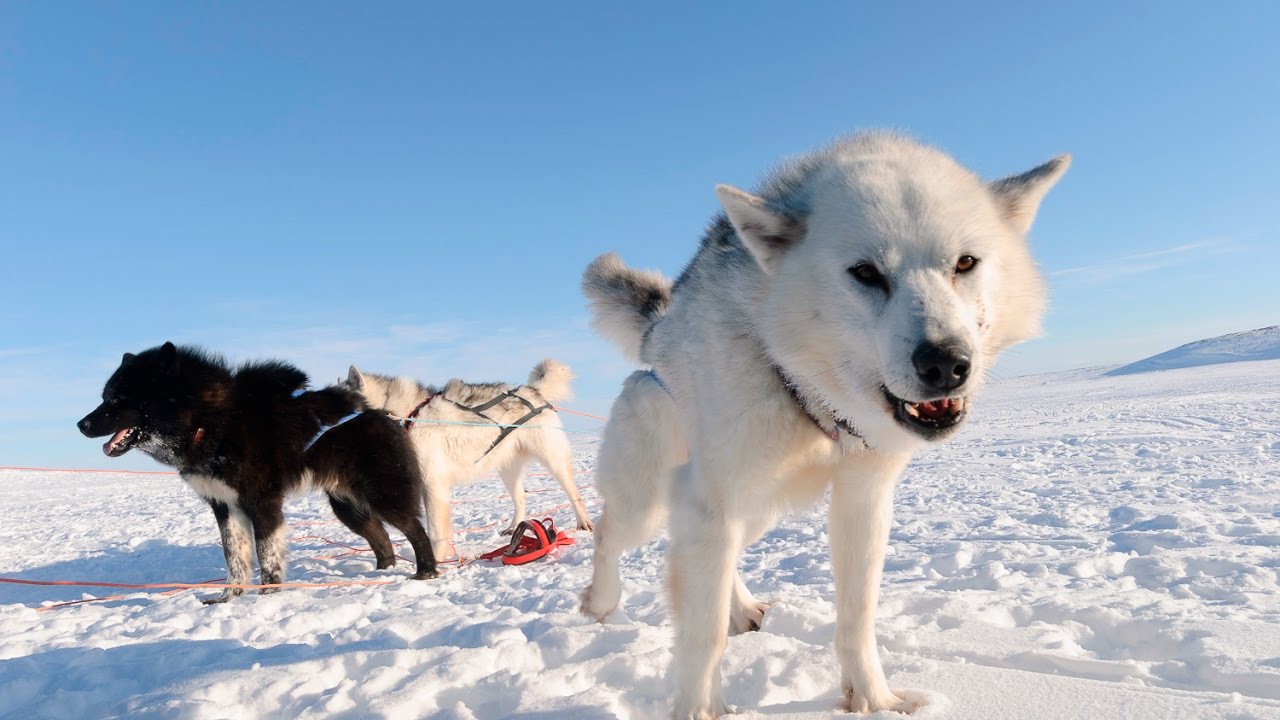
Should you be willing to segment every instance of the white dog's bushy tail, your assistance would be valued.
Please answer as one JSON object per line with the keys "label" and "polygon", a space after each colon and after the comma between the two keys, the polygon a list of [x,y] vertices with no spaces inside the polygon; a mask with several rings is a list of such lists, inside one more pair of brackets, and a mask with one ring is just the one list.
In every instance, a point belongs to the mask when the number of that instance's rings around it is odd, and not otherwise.
{"label": "white dog's bushy tail", "polygon": [[574,376],[569,366],[553,359],[545,359],[539,363],[531,370],[527,385],[533,388],[547,401],[553,403],[565,401],[571,399],[573,395],[571,384]]}
{"label": "white dog's bushy tail", "polygon": [[585,271],[582,285],[584,293],[591,303],[593,314],[591,324],[601,335],[618,344],[627,358],[637,363],[641,362],[641,348],[645,334],[653,323],[667,311],[671,297],[672,282],[657,271],[629,269],[615,253],[605,253],[592,262]]}

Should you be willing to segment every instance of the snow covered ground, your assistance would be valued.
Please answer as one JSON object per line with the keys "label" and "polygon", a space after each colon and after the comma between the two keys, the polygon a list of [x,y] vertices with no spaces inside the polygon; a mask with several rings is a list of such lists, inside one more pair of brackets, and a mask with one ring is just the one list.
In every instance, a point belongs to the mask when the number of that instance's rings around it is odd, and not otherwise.
{"label": "snow covered ground", "polygon": [[[879,620],[879,634],[892,687],[912,689],[924,703],[919,718],[1150,718],[1280,718],[1280,360],[1113,377],[1091,370],[1006,380],[987,391],[974,422],[955,443],[918,458],[900,490]],[[291,580],[393,579],[393,585],[296,590],[205,608],[198,600],[213,591],[128,595],[126,599],[36,612],[42,602],[83,598],[82,589],[0,585],[0,715],[7,717],[230,717],[661,718],[666,712],[669,628],[663,598],[663,539],[626,558],[627,591],[622,612],[602,626],[577,615],[577,594],[589,577],[590,536],[553,559],[522,568],[471,564],[430,582],[407,581],[407,563],[385,573],[318,537],[355,543],[315,496],[291,501]],[[173,477],[0,472],[0,575],[30,579],[85,579],[130,582],[194,581],[220,577],[224,568],[211,512]],[[761,631],[730,639],[725,666],[726,694],[745,717],[828,717],[837,700],[837,668],[830,648],[835,616],[822,508],[788,518],[746,553],[742,567],[753,593],[774,602]],[[494,548],[511,507],[496,479],[459,489],[456,521],[466,553]],[[564,500],[541,475],[530,482],[532,511],[553,508]],[[593,444],[578,446],[577,465],[587,502],[592,504]]]}

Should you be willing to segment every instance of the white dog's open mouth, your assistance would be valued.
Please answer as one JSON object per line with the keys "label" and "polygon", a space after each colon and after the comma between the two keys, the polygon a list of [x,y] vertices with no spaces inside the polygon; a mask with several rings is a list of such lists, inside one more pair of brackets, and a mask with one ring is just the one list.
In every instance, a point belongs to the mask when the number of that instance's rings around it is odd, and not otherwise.
{"label": "white dog's open mouth", "polygon": [[965,397],[949,398],[918,402],[909,402],[895,396],[885,388],[883,391],[898,422],[927,438],[931,439],[953,429],[964,421],[970,402]]}
{"label": "white dog's open mouth", "polygon": [[135,444],[138,435],[136,428],[130,427],[119,430],[113,434],[111,438],[103,445],[103,452],[110,457],[117,457],[124,454]]}

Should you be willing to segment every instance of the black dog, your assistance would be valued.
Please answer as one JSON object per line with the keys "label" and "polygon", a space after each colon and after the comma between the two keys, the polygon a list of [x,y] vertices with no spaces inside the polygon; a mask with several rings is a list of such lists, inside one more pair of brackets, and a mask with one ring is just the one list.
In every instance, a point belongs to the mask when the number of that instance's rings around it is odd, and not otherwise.
{"label": "black dog", "polygon": [[[194,348],[165,344],[136,355],[128,353],[104,387],[102,404],[77,424],[86,437],[111,436],[102,449],[112,458],[136,448],[179,470],[182,479],[211,504],[220,529],[230,584],[249,584],[251,577],[251,543],[256,543],[262,584],[283,583],[285,567],[285,531],[282,505],[287,494],[312,485],[325,491],[337,518],[371,544],[379,569],[393,566],[396,558],[382,520],[401,530],[414,548],[417,563],[416,580],[438,576],[430,542],[419,518],[424,489],[416,457],[400,426],[380,413],[366,412],[359,395],[339,387],[304,392],[308,379],[301,370],[282,362],[249,363],[232,372],[224,360]],[[223,602],[242,593],[230,588],[212,602]]]}

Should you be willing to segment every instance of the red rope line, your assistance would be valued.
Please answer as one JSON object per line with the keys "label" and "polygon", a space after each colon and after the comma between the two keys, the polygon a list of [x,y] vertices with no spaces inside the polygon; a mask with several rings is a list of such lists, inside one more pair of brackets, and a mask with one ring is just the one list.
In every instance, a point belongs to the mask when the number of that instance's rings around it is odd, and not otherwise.
{"label": "red rope line", "polygon": [[27,471],[50,472],[73,473],[91,473],[137,475],[177,475],[178,473],[174,471],[150,471],[128,470],[82,469],[51,468],[39,467],[5,466],[0,466],[0,471]]}
{"label": "red rope line", "polygon": [[105,587],[121,589],[188,589],[205,588],[238,589],[289,588],[317,588],[326,587],[380,585],[393,584],[393,580],[359,580],[322,583],[281,583],[259,584],[241,584],[210,582],[183,583],[179,582],[134,584],[99,581],[52,580],[43,581],[0,577],[0,583],[39,586],[62,586]]}
{"label": "red rope line", "polygon": [[553,405],[552,409],[558,412],[566,412],[572,414],[590,418],[603,422],[607,422],[608,418],[604,417]]}

